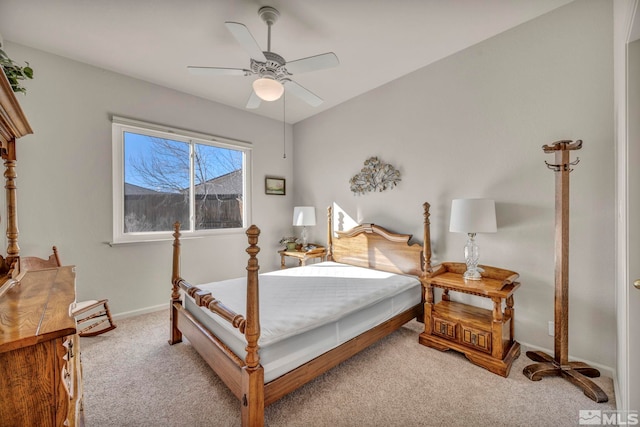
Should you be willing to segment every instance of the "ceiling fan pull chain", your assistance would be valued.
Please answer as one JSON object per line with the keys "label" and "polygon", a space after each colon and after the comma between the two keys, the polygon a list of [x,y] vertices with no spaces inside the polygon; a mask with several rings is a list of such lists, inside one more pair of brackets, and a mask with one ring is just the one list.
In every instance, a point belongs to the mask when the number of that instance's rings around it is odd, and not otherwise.
{"label": "ceiling fan pull chain", "polygon": [[283,93],[283,159],[286,159],[286,93],[287,92]]}

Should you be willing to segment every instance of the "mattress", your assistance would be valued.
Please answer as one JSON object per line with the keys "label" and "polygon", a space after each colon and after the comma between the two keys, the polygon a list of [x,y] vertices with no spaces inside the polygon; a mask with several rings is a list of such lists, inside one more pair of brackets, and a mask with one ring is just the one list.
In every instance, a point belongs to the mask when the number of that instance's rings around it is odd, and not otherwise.
{"label": "mattress", "polygon": [[[422,294],[420,281],[413,276],[390,273],[332,262],[323,262],[315,264],[260,274],[259,279],[260,320],[261,334],[259,341],[260,362],[264,369],[265,383],[277,378],[303,364],[420,303]],[[246,356],[244,335],[219,316],[202,307],[198,307],[192,298],[185,294],[185,308],[218,337],[242,359]],[[200,289],[210,291],[214,297],[231,310],[243,316],[246,311],[246,277],[199,285]]]}

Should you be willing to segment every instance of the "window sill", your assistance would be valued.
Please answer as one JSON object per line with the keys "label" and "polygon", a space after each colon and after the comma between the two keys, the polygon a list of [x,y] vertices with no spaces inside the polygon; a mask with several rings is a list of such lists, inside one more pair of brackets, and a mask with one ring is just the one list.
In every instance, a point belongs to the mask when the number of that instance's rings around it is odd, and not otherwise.
{"label": "window sill", "polygon": [[[143,240],[145,239],[126,241],[117,241],[103,242],[111,247],[118,246],[132,245],[143,244],[158,243],[173,242],[175,238],[171,238],[167,238]],[[181,236],[179,241],[188,240],[201,239],[209,236]]]}
{"label": "window sill", "polygon": [[[246,234],[247,228],[238,228],[234,229],[218,229],[205,231],[201,230],[196,234],[186,231],[181,231],[180,237],[180,241],[187,240],[207,238],[219,236],[238,235],[238,236]],[[159,242],[175,241],[174,240],[173,234],[165,233],[161,235],[149,238],[149,235],[129,236],[125,239],[121,240],[112,240],[104,243],[112,247],[116,246],[136,244],[143,244]]]}

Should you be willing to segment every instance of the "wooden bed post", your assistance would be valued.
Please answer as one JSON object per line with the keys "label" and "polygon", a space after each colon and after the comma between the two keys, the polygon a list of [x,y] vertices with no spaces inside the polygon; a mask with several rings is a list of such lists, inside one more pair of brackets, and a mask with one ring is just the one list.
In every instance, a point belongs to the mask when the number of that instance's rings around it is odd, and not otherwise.
{"label": "wooden bed post", "polygon": [[424,231],[423,240],[423,269],[424,273],[423,276],[429,275],[432,271],[431,258],[432,254],[431,250],[430,233],[430,219],[429,221],[430,213],[430,205],[427,201],[423,205],[424,224],[423,227]]}
{"label": "wooden bed post", "polygon": [[180,305],[182,304],[179,291],[179,281],[181,280],[180,269],[180,222],[175,222],[173,235],[174,239],[173,246],[172,283],[172,290],[170,302],[170,317],[171,327],[169,344],[173,345],[182,341],[182,334],[178,328],[177,321],[178,318],[176,305]]}
{"label": "wooden bed post", "polygon": [[260,229],[253,224],[247,231],[249,246],[246,251],[250,256],[247,267],[246,325],[245,332],[245,337],[247,341],[245,365],[242,369],[241,384],[242,389],[241,410],[242,426],[264,426],[264,371],[260,363],[258,342],[260,335],[259,304],[259,288],[258,277],[259,265],[256,257],[260,249],[257,245]]}
{"label": "wooden bed post", "polygon": [[434,272],[431,263],[431,258],[432,254],[430,236],[430,204],[427,202],[423,202],[423,214],[424,218],[423,227],[423,246],[421,263],[422,273],[419,279],[422,284],[422,313],[415,319],[419,322],[429,322],[433,303],[433,289],[427,286],[426,279]]}

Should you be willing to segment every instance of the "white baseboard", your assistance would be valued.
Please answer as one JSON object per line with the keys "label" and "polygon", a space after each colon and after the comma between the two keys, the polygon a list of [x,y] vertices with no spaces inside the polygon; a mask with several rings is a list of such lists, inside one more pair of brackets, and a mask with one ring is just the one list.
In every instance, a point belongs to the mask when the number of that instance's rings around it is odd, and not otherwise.
{"label": "white baseboard", "polygon": [[[578,361],[586,363],[591,366],[599,370],[602,376],[606,376],[612,378],[615,382],[616,378],[614,368],[590,361],[569,355],[569,359],[572,361]],[[541,351],[546,353],[550,355],[554,355],[554,351],[549,349],[544,348],[520,341],[519,341],[522,347],[522,356],[528,350]]]}
{"label": "white baseboard", "polygon": [[114,320],[122,319],[126,318],[159,311],[164,310],[169,310],[169,303],[168,303],[158,305],[131,311],[114,314],[112,316]]}

